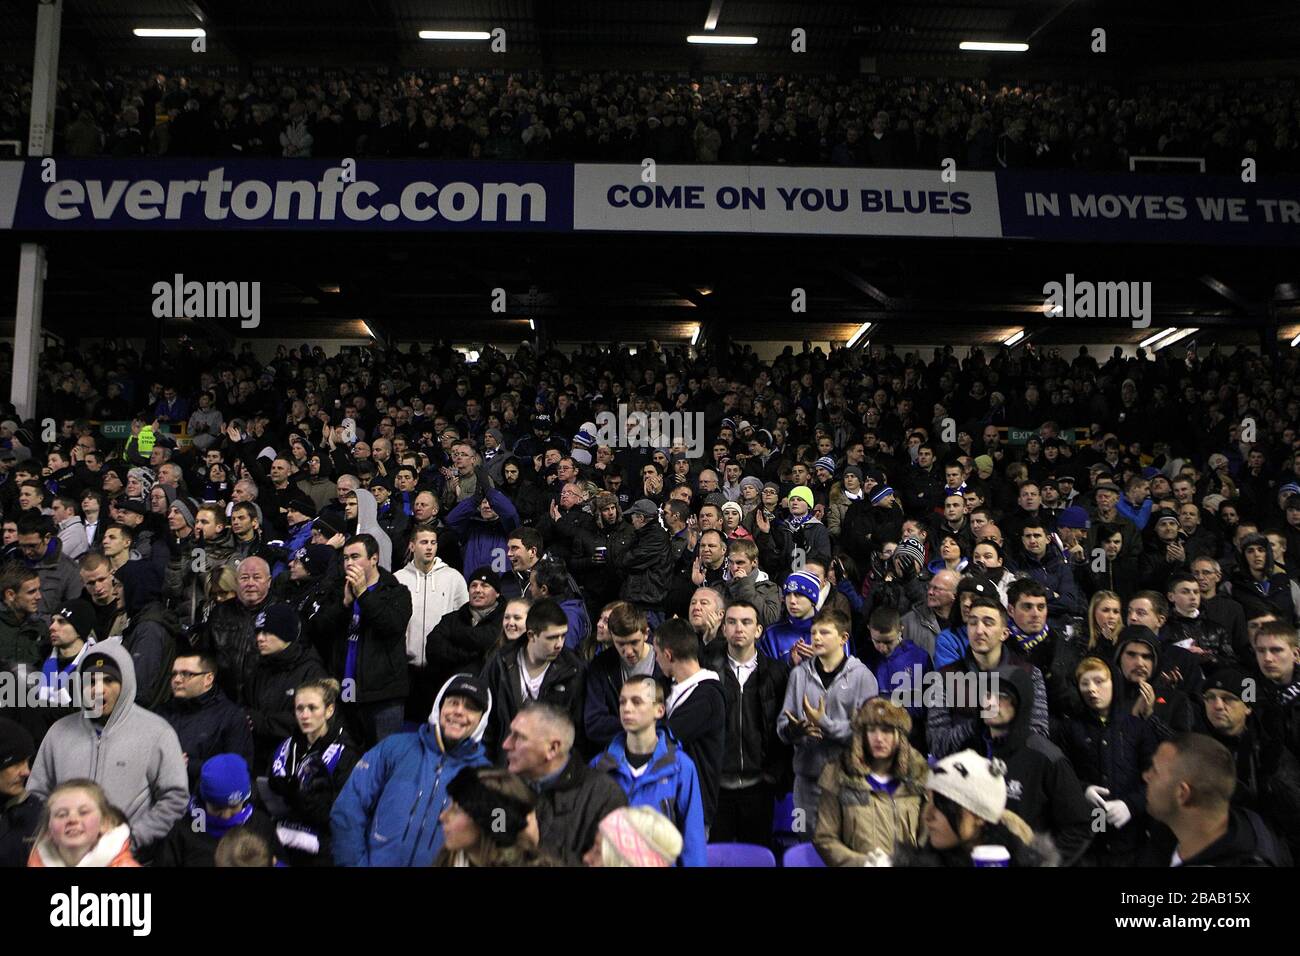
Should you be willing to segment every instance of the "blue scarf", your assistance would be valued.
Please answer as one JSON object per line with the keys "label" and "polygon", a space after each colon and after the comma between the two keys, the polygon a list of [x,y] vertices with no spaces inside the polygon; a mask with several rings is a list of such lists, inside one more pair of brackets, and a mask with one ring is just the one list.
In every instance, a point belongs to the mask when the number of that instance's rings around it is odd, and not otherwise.
{"label": "blue scarf", "polygon": [[787,528],[792,532],[800,530],[804,524],[813,519],[814,515],[811,509],[801,517],[796,517],[791,515],[787,518],[785,523]]}
{"label": "blue scarf", "polygon": [[[361,637],[361,609],[358,596],[352,604],[352,613],[348,630],[348,645],[343,676],[345,682],[350,679],[355,680],[357,659]],[[367,588],[365,593],[369,593],[378,583]]]}
{"label": "blue scarf", "polygon": [[1016,643],[1019,650],[1026,655],[1048,638],[1049,626],[1045,625],[1038,634],[1028,634],[1017,627],[1014,621],[1009,621],[1009,630]]}
{"label": "blue scarf", "polygon": [[[189,809],[187,814],[191,820],[198,819],[204,819],[204,827],[203,832],[218,841],[229,831],[246,824],[251,817],[254,809],[252,802],[246,802],[241,810],[232,817],[224,818],[205,812],[200,797],[196,796],[191,798]],[[203,817],[197,817],[198,812],[203,812]]]}

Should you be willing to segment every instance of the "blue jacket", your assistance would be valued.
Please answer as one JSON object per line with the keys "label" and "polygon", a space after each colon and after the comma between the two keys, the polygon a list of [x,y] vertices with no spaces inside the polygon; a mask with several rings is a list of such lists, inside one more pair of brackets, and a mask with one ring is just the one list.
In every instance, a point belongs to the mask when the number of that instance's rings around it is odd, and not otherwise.
{"label": "blue jacket", "polygon": [[628,796],[628,806],[648,806],[662,813],[676,825],[683,836],[683,849],[678,861],[680,865],[690,867],[708,866],[702,795],[695,765],[689,757],[664,730],[660,730],[654,752],[644,772],[639,778],[634,776],[626,754],[626,733],[620,733],[611,743],[606,751],[591,762],[593,768],[610,774]]}
{"label": "blue jacket", "polygon": [[589,615],[584,601],[579,598],[571,598],[558,602],[568,621],[568,628],[565,639],[565,647],[570,650],[578,651],[582,643],[591,631],[591,624]]}
{"label": "blue jacket", "polygon": [[1127,499],[1122,494],[1115,508],[1119,513],[1133,522],[1140,531],[1144,530],[1149,521],[1150,515],[1153,508],[1153,500],[1149,497],[1144,500],[1140,508],[1134,508]]}
{"label": "blue jacket", "polygon": [[791,619],[787,615],[784,619],[766,628],[758,646],[760,651],[775,660],[790,663],[790,652],[797,642],[811,643],[811,630],[813,618],[801,619]]}
{"label": "blue jacket", "polygon": [[936,646],[933,664],[936,670],[963,658],[969,646],[968,632],[964,624],[955,628],[948,628],[940,632],[936,639]]}
{"label": "blue jacket", "polygon": [[1020,559],[1013,564],[1013,571],[1027,575],[1048,589],[1048,616],[1053,619],[1072,615],[1083,616],[1087,613],[1085,601],[1080,593],[1071,567],[1063,558],[1059,549],[1050,541],[1042,559],[1036,559],[1027,553],[1022,553]]}
{"label": "blue jacket", "polygon": [[314,522],[311,518],[299,524],[290,526],[284,544],[289,559],[291,559],[298,549],[310,545]]}
{"label": "blue jacket", "polygon": [[[888,657],[876,666],[875,673],[880,695],[905,707],[915,720],[926,710],[920,697],[924,687],[919,679],[932,669],[929,654],[909,640],[903,639]],[[913,693],[918,695],[916,700],[911,699]],[[900,699],[895,700],[896,693]]]}
{"label": "blue jacket", "polygon": [[444,751],[435,725],[446,687],[445,683],[435,702],[430,721],[414,733],[392,734],[361,757],[335,802],[330,815],[334,862],[340,866],[368,866],[431,867],[444,841],[439,817],[449,802],[447,786],[462,768],[489,764],[481,741],[491,712],[491,703],[470,737]]}
{"label": "blue jacket", "polygon": [[500,548],[500,555],[504,556],[508,540],[508,534],[520,525],[518,511],[507,497],[495,489],[486,491],[486,496],[498,517],[496,521],[486,522],[480,517],[476,497],[467,498],[454,506],[445,519],[446,525],[454,531],[462,544],[462,569],[467,576],[482,566],[494,566],[494,552]]}

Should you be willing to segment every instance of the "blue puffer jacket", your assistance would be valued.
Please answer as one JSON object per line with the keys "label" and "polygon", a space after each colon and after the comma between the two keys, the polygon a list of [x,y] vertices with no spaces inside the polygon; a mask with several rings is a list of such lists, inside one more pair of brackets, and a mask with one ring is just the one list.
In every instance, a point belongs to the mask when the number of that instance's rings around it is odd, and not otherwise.
{"label": "blue puffer jacket", "polygon": [[959,660],[964,656],[969,646],[969,641],[967,629],[964,624],[954,628],[950,627],[940,632],[936,639],[936,645],[934,659],[934,668],[940,668]]}
{"label": "blue puffer jacket", "polygon": [[357,764],[334,804],[330,817],[334,862],[340,866],[430,867],[444,842],[439,816],[448,804],[447,786],[462,768],[489,764],[481,741],[491,712],[491,702],[471,735],[444,751],[437,723],[443,696],[452,677],[437,695],[430,720],[415,733],[393,734],[365,754]]}
{"label": "blue puffer jacket", "polygon": [[629,806],[647,806],[659,811],[674,823],[683,836],[683,846],[678,865],[689,867],[703,867],[708,866],[702,795],[695,765],[688,755],[664,731],[660,729],[654,752],[644,773],[639,778],[633,775],[626,754],[626,733],[620,733],[604,753],[595,758],[590,765],[595,769],[610,774],[627,795]]}
{"label": "blue puffer jacket", "polygon": [[310,544],[313,529],[314,521],[309,519],[299,524],[290,526],[283,545],[290,560],[298,550]]}
{"label": "blue puffer jacket", "polygon": [[811,644],[811,630],[813,618],[801,619],[791,619],[788,615],[780,621],[766,628],[758,646],[760,651],[772,659],[790,663],[790,650],[800,641]]}

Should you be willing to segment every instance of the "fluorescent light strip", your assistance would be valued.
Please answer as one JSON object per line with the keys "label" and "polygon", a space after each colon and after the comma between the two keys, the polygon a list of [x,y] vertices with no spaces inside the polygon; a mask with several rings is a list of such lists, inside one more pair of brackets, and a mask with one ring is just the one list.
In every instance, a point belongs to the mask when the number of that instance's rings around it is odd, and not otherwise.
{"label": "fluorescent light strip", "polygon": [[1300,345],[1300,333],[1294,338],[1290,342],[1291,347],[1297,347],[1297,345]]}
{"label": "fluorescent light strip", "polygon": [[1004,340],[1003,344],[1008,347],[1013,347],[1022,341],[1026,335],[1026,329],[1020,329],[1005,340]]}
{"label": "fluorescent light strip", "polygon": [[529,319],[530,330],[536,330],[535,319],[531,317]]}
{"label": "fluorescent light strip", "polygon": [[713,45],[755,45],[759,42],[757,37],[749,36],[706,35],[687,35],[687,43]]}
{"label": "fluorescent light strip", "polygon": [[697,345],[701,332],[701,326],[696,325],[692,333],[690,344],[693,346]]}
{"label": "fluorescent light strip", "polygon": [[847,347],[851,349],[858,343],[871,327],[872,323],[868,321],[863,323],[855,332],[848,342]]}
{"label": "fluorescent light strip", "polygon": [[1162,340],[1156,348],[1157,351],[1184,339],[1200,330],[1194,327],[1175,331],[1172,335]]}
{"label": "fluorescent light strip", "polygon": [[143,38],[197,38],[206,36],[206,31],[201,28],[181,28],[177,29],[167,28],[135,28],[132,32],[136,37]]}
{"label": "fluorescent light strip", "polygon": [[488,32],[476,31],[423,30],[418,32],[419,39],[432,40],[467,41],[490,40],[492,35]]}
{"label": "fluorescent light strip", "polygon": [[959,50],[971,52],[1026,52],[1029,48],[1028,43],[1017,42],[962,41],[959,45]]}
{"label": "fluorescent light strip", "polygon": [[363,326],[367,333],[372,339],[377,340],[378,337],[367,321],[363,320],[362,321]]}
{"label": "fluorescent light strip", "polygon": [[1143,340],[1139,344],[1139,348],[1146,348],[1152,346],[1177,332],[1178,328],[1165,328]]}

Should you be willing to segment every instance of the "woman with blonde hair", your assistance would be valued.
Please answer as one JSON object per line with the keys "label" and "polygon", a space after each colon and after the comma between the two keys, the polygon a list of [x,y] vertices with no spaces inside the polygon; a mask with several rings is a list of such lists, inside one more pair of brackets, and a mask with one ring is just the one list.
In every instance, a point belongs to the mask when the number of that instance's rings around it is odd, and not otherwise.
{"label": "woman with blonde hair", "polygon": [[813,843],[828,866],[862,866],[875,851],[892,856],[898,846],[917,846],[920,834],[927,764],[925,758],[908,743],[913,721],[906,710],[879,696],[868,700],[852,718],[850,744],[840,758],[824,767],[819,783],[821,791]]}
{"label": "woman with blonde hair", "polygon": [[27,865],[30,868],[116,867],[138,867],[130,846],[130,829],[123,814],[109,803],[104,791],[96,782],[82,778],[76,778],[56,786],[46,802]]}
{"label": "woman with blonde hair", "polygon": [[1090,602],[1088,612],[1088,631],[1089,637],[1087,647],[1088,653],[1108,659],[1113,655],[1118,634],[1124,623],[1121,597],[1111,590],[1099,590],[1093,596]]}

